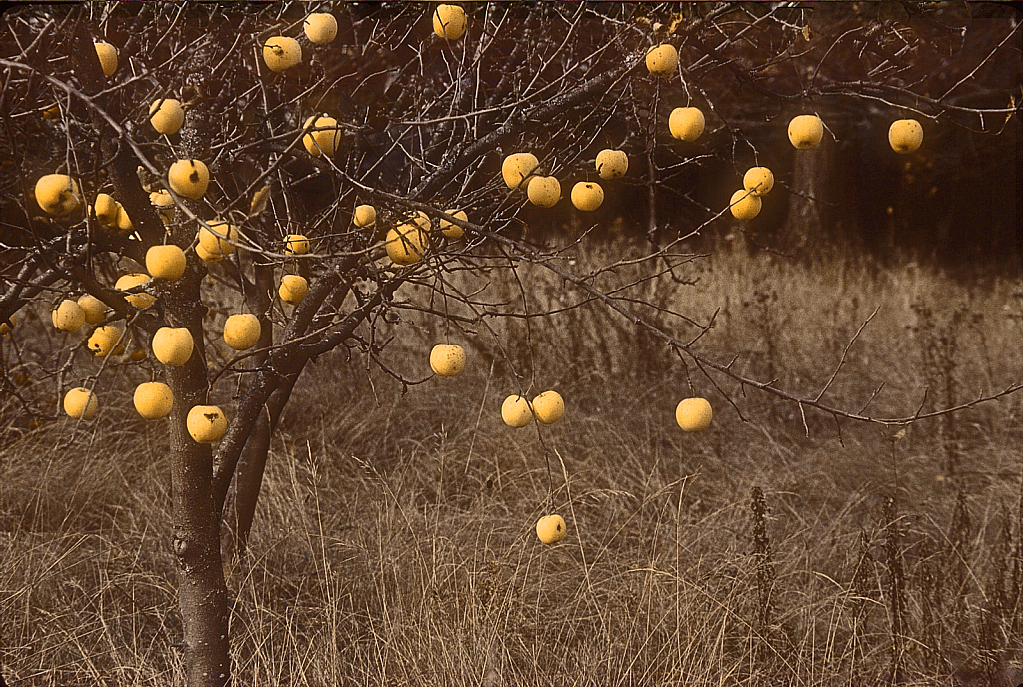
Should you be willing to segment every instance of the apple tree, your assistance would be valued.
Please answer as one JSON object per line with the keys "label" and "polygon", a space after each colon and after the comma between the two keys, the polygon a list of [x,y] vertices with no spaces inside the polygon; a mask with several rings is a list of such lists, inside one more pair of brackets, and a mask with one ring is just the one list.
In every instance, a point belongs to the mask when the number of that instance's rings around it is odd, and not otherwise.
{"label": "apple tree", "polygon": [[[575,273],[549,238],[574,231],[569,244],[600,235],[610,205],[637,225],[637,254],[610,261],[601,272],[638,264],[652,266],[650,279],[684,280],[689,241],[728,226],[741,230],[778,196],[797,198],[787,208],[805,234],[768,236],[765,248],[781,252],[812,243],[824,228],[816,210],[825,153],[854,118],[890,144],[892,157],[921,147],[938,121],[991,134],[1018,109],[1008,93],[982,83],[983,65],[952,63],[941,75],[914,74],[913,57],[972,35],[914,5],[921,20],[832,16],[797,4],[474,3],[463,6],[412,3],[326,5],[311,14],[305,4],[249,5],[91,3],[10,10],[0,30],[0,167],[0,263],[4,421],[36,422],[53,414],[10,373],[21,359],[36,356],[38,382],[62,404],[70,434],[98,413],[136,413],[165,425],[172,466],[173,530],[187,681],[197,686],[229,683],[229,601],[222,556],[243,556],[273,434],[298,380],[311,361],[340,349],[393,373],[379,329],[410,311],[446,321],[462,336],[488,336],[490,317],[537,318],[516,266],[529,262],[564,280],[570,307],[596,302],[647,333],[715,388],[727,382],[775,395],[796,406],[841,421],[905,424],[1017,391],[1019,383],[950,408],[885,417],[829,405],[824,390],[808,395],[748,376],[701,350],[698,339],[714,325],[644,302],[629,289],[604,290],[595,273]],[[534,397],[512,364],[503,418],[511,426],[557,421],[565,402],[553,391]],[[106,407],[103,387],[114,375],[138,380],[134,409]],[[711,421],[710,405],[694,393],[677,408],[682,429],[697,431]],[[463,348],[441,341],[430,360],[437,375],[455,375],[466,362]],[[734,176],[710,201],[691,192],[714,164]],[[520,302],[501,306],[487,299],[487,282],[519,283]],[[32,334],[24,315],[35,308],[65,337]],[[564,537],[564,522],[554,513],[536,529],[545,543]],[[781,141],[791,159],[777,162],[768,157],[766,140]],[[959,78],[986,86],[963,100]],[[983,34],[994,55],[1009,37]],[[929,79],[953,82],[943,96]]]}

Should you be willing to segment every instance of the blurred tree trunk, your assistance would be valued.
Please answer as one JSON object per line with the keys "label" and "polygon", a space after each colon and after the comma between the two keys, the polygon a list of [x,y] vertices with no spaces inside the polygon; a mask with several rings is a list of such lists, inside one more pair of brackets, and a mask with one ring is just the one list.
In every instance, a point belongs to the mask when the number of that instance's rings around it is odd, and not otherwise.
{"label": "blurred tree trunk", "polygon": [[826,131],[824,137],[818,147],[808,150],[793,150],[794,158],[787,217],[785,221],[781,248],[787,252],[795,252],[803,261],[811,261],[828,252],[831,245],[837,238],[831,230],[831,220],[827,208],[830,196],[828,185],[833,177],[835,150],[835,143]]}

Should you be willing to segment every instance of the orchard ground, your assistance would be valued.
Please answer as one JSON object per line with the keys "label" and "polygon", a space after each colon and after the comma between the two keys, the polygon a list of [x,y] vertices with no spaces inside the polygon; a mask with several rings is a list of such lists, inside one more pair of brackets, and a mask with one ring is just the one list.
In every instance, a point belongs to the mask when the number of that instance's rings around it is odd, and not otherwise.
{"label": "orchard ground", "polygon": [[[489,332],[470,337],[398,308],[405,326],[379,325],[377,335],[395,334],[381,357],[406,377],[426,380],[404,392],[392,378],[343,350],[320,358],[304,375],[274,439],[246,562],[229,564],[233,653],[238,684],[659,684],[1017,684],[1021,653],[1021,418],[1020,394],[907,428],[843,424],[809,411],[762,393],[721,383],[747,422],[697,368],[688,368],[695,390],[714,405],[714,422],[704,434],[685,434],[674,422],[675,404],[691,394],[683,367],[663,346],[596,307],[585,306],[542,320],[490,321],[533,393],[557,389],[566,400],[566,416],[555,425],[514,430],[501,423],[499,405],[517,387]],[[80,425],[63,416],[36,429],[5,425],[0,436],[0,666],[12,684],[182,684],[175,561],[170,549],[170,468],[163,423],[141,421],[131,406],[138,370],[107,379],[97,419]],[[663,278],[636,288],[647,301],[706,321],[720,307],[715,326],[698,345],[760,379],[778,377],[783,388],[811,392],[828,379],[858,329],[879,305],[826,396],[840,407],[859,408],[884,381],[870,408],[878,412],[916,406],[930,388],[924,410],[990,393],[999,380],[1018,379],[1023,359],[1023,295],[1018,276],[954,278],[926,266],[825,262],[808,269],[766,255],[750,258],[722,247],[685,268],[686,286]],[[525,264],[518,271],[539,312],[574,302],[548,272]],[[469,362],[460,377],[430,379],[429,350],[443,340],[465,345]],[[579,274],[629,250],[625,244],[585,242],[575,255]],[[552,547],[540,545],[533,527],[549,511],[565,517],[569,535]],[[626,269],[599,277],[607,288],[643,277]],[[25,330],[48,323],[48,312],[26,313]]]}

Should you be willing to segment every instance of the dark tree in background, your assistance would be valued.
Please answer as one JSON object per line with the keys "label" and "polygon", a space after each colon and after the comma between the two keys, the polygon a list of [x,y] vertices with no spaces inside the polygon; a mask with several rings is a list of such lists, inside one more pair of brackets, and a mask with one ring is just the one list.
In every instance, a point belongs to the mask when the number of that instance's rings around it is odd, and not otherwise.
{"label": "dark tree in background", "polygon": [[[607,306],[699,368],[836,418],[904,424],[953,409],[880,418],[744,376],[694,345],[710,325],[659,311],[623,292],[603,292],[588,274],[575,274],[548,247],[562,238],[598,241],[613,228],[635,233],[639,262],[666,265],[657,278],[673,278],[694,255],[728,236],[740,236],[748,248],[808,261],[834,251],[888,256],[899,249],[953,261],[975,253],[996,261],[1010,257],[1018,229],[1020,32],[1014,8],[954,3],[769,3],[466,3],[469,30],[457,41],[431,32],[433,3],[355,3],[324,7],[339,23],[335,41],[315,46],[302,33],[308,5],[97,3],[8,8],[0,35],[0,321],[15,325],[2,361],[31,356],[45,372],[28,391],[4,376],[3,422],[35,422],[51,413],[41,398],[77,385],[101,391],[108,374],[161,379],[176,397],[166,423],[173,466],[174,536],[188,684],[219,685],[229,682],[229,603],[221,555],[244,556],[273,431],[307,363],[340,347],[388,370],[378,326],[409,309],[486,332],[484,312],[502,314],[480,295],[461,291],[451,276],[465,271],[513,281],[518,262],[534,263],[557,274],[577,298]],[[38,306],[41,312],[87,293],[107,306],[101,326],[118,326],[126,356],[93,357],[85,337],[24,339],[11,317]],[[540,173],[560,178],[563,200],[549,211],[530,204],[501,181],[502,159],[521,150],[537,155]],[[180,280],[154,280],[133,290],[156,297],[152,307],[137,310],[114,285],[121,274],[144,271],[148,249],[165,243],[185,250],[188,266]],[[575,182],[597,180],[593,157],[603,148],[623,149],[630,156],[627,176],[604,184],[605,200],[596,212],[580,213],[567,199]],[[212,183],[200,199],[173,193],[174,220],[165,224],[149,195],[166,189],[172,162],[195,159],[208,165]],[[746,224],[734,221],[727,207],[747,168],[770,167],[778,181],[760,216]],[[390,229],[415,223],[418,212],[430,220],[425,258],[405,267],[387,259],[383,242]],[[83,206],[62,217],[44,213],[34,195],[37,179],[48,174],[70,175],[78,183]],[[196,346],[186,365],[164,366],[141,354],[161,327],[187,328]],[[223,406],[230,426],[218,445],[195,442],[185,427],[190,408],[208,403]],[[222,345],[224,314],[256,314],[261,326],[256,347],[241,354]],[[817,112],[827,127],[823,143],[812,151],[794,151],[785,133],[791,117]],[[226,225],[239,227],[228,258],[206,262],[196,253],[196,231]],[[700,140],[683,144],[668,133],[668,113],[681,106],[699,106],[708,120]],[[905,117],[923,123],[925,145],[912,155],[897,156],[887,144],[888,125]],[[303,142],[310,118],[323,114],[337,120],[338,152],[312,155]],[[262,56],[268,38],[297,36],[303,59],[282,73],[269,70]],[[150,105],[169,97],[182,101],[186,115],[181,132],[162,136],[148,122]],[[643,66],[646,49],[665,42],[678,47],[679,67],[669,77],[655,78]],[[117,199],[133,226],[125,232],[103,226],[93,209],[99,192]],[[277,295],[283,275],[302,276],[310,291],[294,308]],[[117,70],[107,76],[93,46],[102,39],[119,51]],[[352,210],[362,203],[376,207],[375,226],[355,227]],[[312,241],[308,254],[290,253],[284,237],[299,234]],[[404,284],[430,296],[397,304],[396,293]],[[451,222],[465,232],[459,240],[441,236]],[[1012,385],[967,405],[1018,390]]]}

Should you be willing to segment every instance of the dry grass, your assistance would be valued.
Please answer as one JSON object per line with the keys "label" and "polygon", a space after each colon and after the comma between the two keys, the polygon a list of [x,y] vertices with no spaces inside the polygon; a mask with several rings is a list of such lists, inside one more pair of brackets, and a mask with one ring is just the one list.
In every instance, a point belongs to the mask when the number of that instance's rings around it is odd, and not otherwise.
{"label": "dry grass", "polygon": [[[450,336],[471,346],[471,365],[460,378],[430,380],[402,394],[394,381],[341,354],[318,361],[301,384],[274,443],[248,561],[228,573],[236,608],[231,632],[241,684],[700,684],[1007,684],[1021,650],[1020,488],[1021,399],[1017,396],[962,413],[952,425],[922,421],[895,443],[892,429],[844,424],[841,444],[831,417],[809,414],[807,438],[797,409],[718,379],[749,421],[745,422],[691,364],[688,374],[666,348],[589,305],[545,321],[532,320],[528,347],[524,321],[489,321],[527,387],[559,389],[569,405],[565,419],[550,428],[511,430],[499,422],[499,402],[518,388],[489,333]],[[169,471],[159,426],[127,418],[129,379],[71,449],[58,449],[67,422],[30,432],[8,429],[0,451],[0,664],[13,684],[180,684],[174,565],[169,543]],[[695,287],[662,280],[636,294],[704,322],[719,307],[717,326],[700,341],[702,349],[725,360],[740,351],[739,368],[805,392],[821,387],[859,325],[881,304],[826,398],[858,409],[881,380],[886,389],[871,406],[878,414],[916,408],[924,388],[943,389],[950,374],[958,401],[1019,379],[1022,343],[1019,295],[1008,280],[965,285],[926,269],[820,264],[812,272],[763,258],[743,261],[723,252],[682,270]],[[408,312],[384,358],[409,377],[425,378],[427,346],[446,335],[440,324]],[[689,393],[688,379],[716,407],[714,426],[702,435],[685,435],[673,423],[674,404]],[[571,298],[541,270],[521,268],[538,310]],[[555,547],[542,547],[532,531],[537,517],[552,510],[564,515],[570,535]],[[609,244],[578,255],[579,269],[622,251]],[[602,285],[632,281],[641,269],[601,277]],[[696,331],[662,318],[683,340]],[[956,473],[946,474],[946,452],[959,456]]]}

